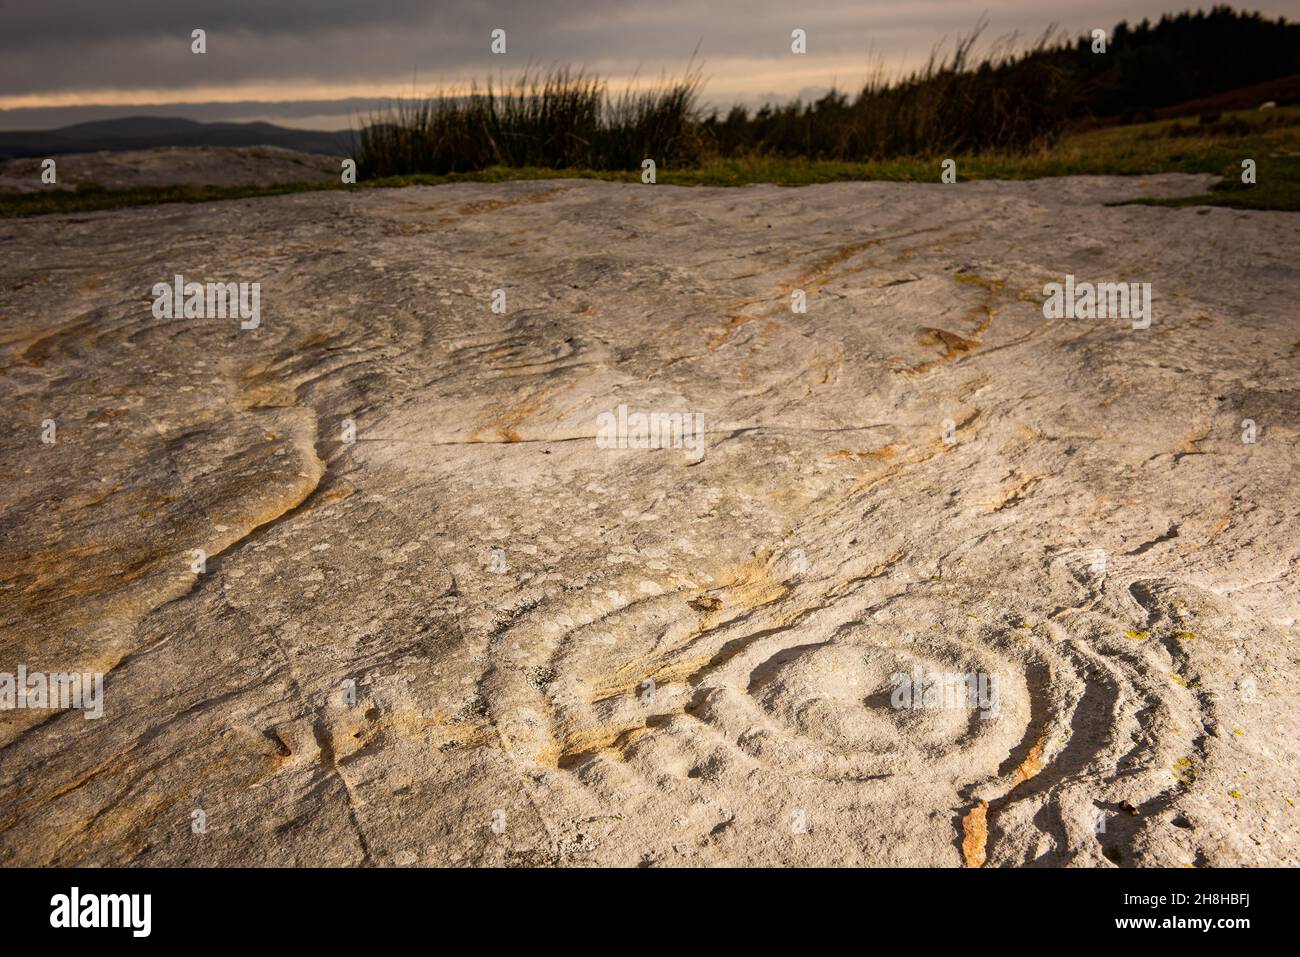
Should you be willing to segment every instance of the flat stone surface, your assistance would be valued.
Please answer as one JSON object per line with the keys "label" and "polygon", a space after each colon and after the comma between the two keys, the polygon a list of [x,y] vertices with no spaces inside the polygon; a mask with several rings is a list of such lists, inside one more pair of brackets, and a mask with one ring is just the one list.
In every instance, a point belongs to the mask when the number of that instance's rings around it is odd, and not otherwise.
{"label": "flat stone surface", "polygon": [[[1208,178],[1172,176],[919,185],[877,183],[720,189],[555,181],[318,193],[0,222],[0,389],[7,412],[0,461],[0,672],[105,672],[103,717],[28,708],[0,713],[0,864],[453,864],[1296,865],[1296,526],[1300,223],[1293,214],[1105,205],[1129,197],[1203,193]],[[243,331],[237,319],[155,319],[151,287],[180,273],[191,281],[260,282],[261,325]],[[1044,319],[1044,284],[1078,280],[1152,283],[1151,328],[1116,319]],[[618,409],[703,415],[705,450],[598,447],[598,417]],[[996,708],[893,707],[894,674],[916,670],[997,678]]]}

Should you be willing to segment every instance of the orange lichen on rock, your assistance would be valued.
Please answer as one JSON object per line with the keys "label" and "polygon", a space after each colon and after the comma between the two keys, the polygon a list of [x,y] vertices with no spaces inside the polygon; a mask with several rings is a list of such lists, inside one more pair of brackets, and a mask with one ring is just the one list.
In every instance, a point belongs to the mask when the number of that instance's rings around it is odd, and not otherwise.
{"label": "orange lichen on rock", "polygon": [[963,835],[961,848],[966,868],[980,868],[986,860],[987,826],[988,801],[979,800],[962,819]]}

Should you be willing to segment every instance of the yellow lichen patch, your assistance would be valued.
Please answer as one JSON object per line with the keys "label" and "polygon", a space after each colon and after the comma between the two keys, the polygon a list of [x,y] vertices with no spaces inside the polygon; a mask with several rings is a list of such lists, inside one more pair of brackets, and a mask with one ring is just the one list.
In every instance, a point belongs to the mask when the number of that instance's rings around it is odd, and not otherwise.
{"label": "yellow lichen patch", "polygon": [[917,335],[918,344],[928,346],[942,346],[941,361],[953,358],[958,354],[967,352],[979,345],[976,340],[959,335],[937,327],[923,327]]}
{"label": "yellow lichen patch", "polygon": [[628,749],[638,740],[651,731],[650,720],[657,724],[665,721],[672,715],[663,715],[651,719],[612,725],[603,725],[581,729],[567,729],[559,733],[559,743],[537,755],[537,760],[544,764],[565,769],[573,767],[594,756],[603,754],[624,761]]}
{"label": "yellow lichen patch", "polygon": [[648,680],[656,687],[660,687],[684,682],[710,664],[712,658],[708,655],[677,660],[661,664],[638,677],[604,686],[593,692],[592,702],[600,702],[619,697],[633,695],[643,688]]}
{"label": "yellow lichen patch", "polygon": [[62,796],[78,790],[92,780],[100,779],[121,790],[119,799],[106,805],[88,821],[70,825],[61,824],[51,815],[34,815],[37,819],[44,818],[42,839],[32,843],[26,862],[32,866],[73,866],[84,859],[86,841],[111,850],[110,863],[127,864],[144,851],[160,817],[180,807],[190,808],[191,786],[208,787],[215,781],[222,781],[239,790],[253,787],[268,774],[272,766],[260,755],[249,761],[246,756],[229,755],[191,765],[182,792],[155,785],[148,788],[137,788],[124,783],[137,778],[138,771],[128,751],[114,754],[75,778],[41,794],[32,794],[25,808],[15,804],[13,815],[0,820],[0,834],[15,826],[24,810],[53,807]]}
{"label": "yellow lichen patch", "polygon": [[573,187],[556,187],[514,198],[498,200],[486,200],[464,204],[456,210],[462,216],[469,216],[496,211],[517,206],[535,204],[544,202],[559,194],[569,191]]}
{"label": "yellow lichen patch", "polygon": [[[496,416],[496,422],[483,428],[491,428],[498,442],[517,442],[523,439],[517,428],[526,420],[535,417],[552,403],[562,394],[574,388],[576,381],[569,381],[553,387],[541,387],[515,405],[504,410]],[[481,437],[482,427],[471,433],[468,438],[469,443],[486,441]]]}
{"label": "yellow lichen patch", "polygon": [[[938,231],[939,227],[928,227],[906,233],[890,236],[884,236],[840,246],[818,259],[792,282],[780,287],[780,293],[788,293],[797,287],[806,291],[826,284],[830,280],[832,270],[866,250],[886,242],[907,239],[924,234]],[[898,259],[903,262],[911,257],[907,250]],[[845,271],[860,271],[858,268]]]}
{"label": "yellow lichen patch", "polygon": [[848,459],[856,461],[895,458],[901,450],[907,447],[907,442],[900,442],[890,444],[879,448],[860,452],[855,452],[847,450],[838,450],[826,457],[830,459]]}
{"label": "yellow lichen patch", "polygon": [[834,267],[852,258],[861,252],[877,244],[883,240],[869,240],[842,246],[815,262],[792,283],[782,288],[782,292],[788,292],[796,288],[809,289],[824,285],[829,279],[828,275]]}
{"label": "yellow lichen patch", "polygon": [[[985,861],[985,850],[988,833],[988,801],[980,800],[962,819],[963,836],[961,846],[967,867],[980,867]],[[1048,738],[1048,733],[1046,729],[1031,747],[1013,773],[1013,782],[1009,793],[1040,773],[1044,767],[1043,754]]]}
{"label": "yellow lichen patch", "polygon": [[1126,629],[1123,634],[1131,640],[1138,642],[1144,641],[1149,635],[1149,631],[1145,630]]}
{"label": "yellow lichen patch", "polygon": [[1043,769],[1042,754],[1046,740],[1045,735],[1032,746],[1024,759],[1016,769],[1013,775],[1016,786],[1023,783],[1037,775]]}
{"label": "yellow lichen patch", "polygon": [[1231,526],[1232,522],[1230,511],[1225,511],[1219,520],[1216,526],[1209,534],[1205,540],[1191,545],[1190,550],[1195,551],[1212,544],[1220,534]]}
{"label": "yellow lichen patch", "polygon": [[1173,764],[1172,768],[1175,778],[1181,783],[1185,785],[1190,785],[1196,781],[1196,772],[1194,764],[1190,758],[1182,758]]}
{"label": "yellow lichen patch", "polygon": [[331,763],[340,761],[362,750],[381,737],[418,738],[438,747],[483,747],[495,741],[495,733],[487,722],[458,722],[450,720],[441,712],[431,715],[413,709],[405,708],[381,714],[357,708],[342,713],[328,728],[328,750]]}
{"label": "yellow lichen patch", "polygon": [[642,656],[626,662],[604,678],[604,682],[592,692],[591,699],[592,703],[605,701],[618,697],[635,694],[644,687],[648,680],[656,685],[684,681],[700,663],[707,663],[708,657],[698,657],[685,661],[665,662],[666,658],[679,652],[706,630],[697,625],[683,642],[661,654]]}
{"label": "yellow lichen patch", "polygon": [[[90,320],[77,320],[52,330],[42,327],[21,327],[25,330],[38,329],[39,333],[28,341],[24,349],[16,357],[14,362],[7,366],[0,367],[0,372],[11,368],[25,366],[40,368],[61,349],[64,343],[74,341],[84,333],[93,332],[95,324]],[[6,337],[7,342],[20,341],[28,336]]]}
{"label": "yellow lichen patch", "polygon": [[348,484],[344,483],[320,494],[312,503],[313,507],[319,507],[331,504],[345,499],[349,497],[356,491],[354,487]]}
{"label": "yellow lichen patch", "polygon": [[[656,654],[637,658],[622,665],[593,693],[592,701],[602,701],[635,693],[648,679],[658,686],[689,681],[705,669],[719,666],[731,657],[714,654],[677,658],[673,657],[685,651],[702,635],[716,629],[713,612],[706,612],[683,641],[676,642],[673,647]],[[789,586],[773,577],[774,557],[770,550],[761,550],[748,561],[728,568],[720,575],[721,583],[711,590],[726,593],[725,601],[719,600],[719,608],[725,607],[732,617],[779,600],[789,592]],[[787,623],[801,619],[811,609],[803,608],[783,616],[783,622]],[[738,647],[731,654],[740,653]]]}
{"label": "yellow lichen patch", "polygon": [[1203,450],[1199,448],[1199,443],[1205,440],[1209,435],[1209,429],[1198,435],[1194,432],[1190,432],[1185,435],[1177,454],[1186,455],[1196,455],[1205,454]]}
{"label": "yellow lichen patch", "polygon": [[757,321],[759,317],[746,314],[731,314],[723,317],[724,323],[720,331],[710,337],[706,344],[707,350],[714,350],[728,341],[739,327],[747,323]]}
{"label": "yellow lichen patch", "polygon": [[32,552],[21,561],[0,562],[0,579],[11,593],[12,610],[27,617],[76,599],[85,599],[113,592],[151,572],[158,570],[174,558],[145,543],[129,543],[115,549],[104,542],[52,548]]}
{"label": "yellow lichen patch", "polygon": [[1005,287],[1007,281],[999,279],[992,279],[980,276],[977,274],[963,273],[954,275],[954,280],[960,283],[972,284],[980,287],[991,293],[996,293]]}
{"label": "yellow lichen patch", "polygon": [[293,407],[298,404],[297,389],[291,384],[266,380],[259,378],[244,388],[239,398],[244,409]]}
{"label": "yellow lichen patch", "polygon": [[[315,487],[324,468],[311,450],[309,438],[279,446],[296,454],[283,458],[273,457],[277,447],[260,442],[226,458],[220,469],[207,473],[201,491],[188,491],[182,498],[160,495],[160,483],[141,486],[128,495],[151,511],[168,498],[178,503],[132,535],[104,542],[96,524],[37,547],[26,545],[21,560],[0,542],[0,589],[6,592],[7,609],[22,626],[0,639],[11,660],[28,660],[36,647],[56,655],[76,671],[109,673],[131,650],[128,637],[133,623],[161,604],[186,594],[197,577],[189,564],[194,555],[176,550],[177,537],[206,552],[209,561],[256,528],[298,506]],[[138,512],[133,500],[99,507],[119,515]],[[18,717],[0,731],[0,740],[9,740],[12,729],[29,721]],[[77,542],[78,534],[95,540]]]}
{"label": "yellow lichen patch", "polygon": [[315,333],[308,336],[299,344],[298,349],[303,350],[312,348],[330,343],[338,338],[338,333]]}
{"label": "yellow lichen patch", "polygon": [[991,280],[967,274],[956,276],[957,281],[975,284],[988,294],[988,301],[967,311],[962,319],[975,324],[971,331],[963,335],[932,327],[924,327],[918,335],[918,342],[922,345],[942,347],[938,358],[908,367],[894,368],[895,372],[906,374],[923,374],[979,347],[984,333],[989,329],[998,311],[992,306],[1005,282],[1001,280]]}
{"label": "yellow lichen patch", "polygon": [[302,350],[311,346],[304,345],[297,350],[280,353],[274,358],[243,369],[239,373],[241,380],[239,402],[243,409],[290,407],[298,405],[297,386],[276,376],[298,359]]}
{"label": "yellow lichen patch", "polygon": [[750,560],[728,568],[720,576],[722,583],[719,587],[728,591],[728,606],[738,611],[746,611],[772,602],[784,596],[788,590],[787,586],[773,577],[774,557],[772,551],[766,549],[755,553]]}
{"label": "yellow lichen patch", "polygon": [[130,411],[127,407],[116,407],[103,409],[91,416],[90,422],[100,422],[109,420],[127,412]]}
{"label": "yellow lichen patch", "polygon": [[962,819],[963,834],[961,848],[966,868],[980,868],[986,860],[986,846],[988,834],[987,823],[988,802],[980,800]]}
{"label": "yellow lichen patch", "polygon": [[1000,500],[992,504],[992,511],[1000,511],[1014,506],[1020,503],[1028,491],[1046,476],[1042,474],[1027,475],[1019,481],[1017,485],[1003,495]]}
{"label": "yellow lichen patch", "polygon": [[907,552],[901,548],[862,574],[841,581],[831,587],[827,593],[828,598],[837,598],[850,591],[862,582],[878,578],[899,562]]}
{"label": "yellow lichen patch", "polygon": [[[936,435],[933,441],[925,445],[914,448],[909,454],[898,457],[883,469],[871,472],[860,478],[852,490],[853,495],[863,493],[901,474],[911,467],[926,461],[942,453],[950,452],[958,447],[957,443],[946,443],[940,435]],[[979,419],[980,413],[977,409],[955,424],[957,431],[969,438],[977,433],[962,433]]]}

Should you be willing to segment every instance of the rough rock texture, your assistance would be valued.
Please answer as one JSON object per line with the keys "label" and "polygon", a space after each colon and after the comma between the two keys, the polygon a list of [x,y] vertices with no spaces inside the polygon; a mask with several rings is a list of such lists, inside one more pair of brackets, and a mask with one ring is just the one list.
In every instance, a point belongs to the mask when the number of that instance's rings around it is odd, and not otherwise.
{"label": "rough rock texture", "polygon": [[48,189],[70,189],[92,184],[108,189],[186,185],[232,186],[271,185],[338,180],[341,174],[341,158],[268,146],[252,147],[180,147],[119,151],[105,151],[55,156],[57,180],[55,184],[42,184],[42,158],[22,158],[0,162],[0,192],[31,192]]}
{"label": "rough rock texture", "polygon": [[[853,184],[720,190],[566,181],[328,193],[0,222],[0,387],[5,405],[0,530],[0,670],[105,671],[105,716],[21,709],[0,714],[0,864],[518,864],[1235,865],[1297,863],[1296,526],[1300,231],[1292,214],[1104,205],[1130,196],[1203,192],[1205,179],[1171,176],[948,185]],[[149,289],[178,273],[189,279],[261,282],[262,326],[243,332],[232,319],[154,319]],[[1064,278],[1153,283],[1153,324],[1042,317],[1043,286]],[[596,417],[622,404],[639,411],[703,413],[708,451],[597,448]],[[891,675],[914,669],[998,677],[999,713],[892,707]],[[42,420],[57,421],[57,445],[40,442]],[[202,575],[189,570],[193,548],[210,555]],[[506,314],[489,309],[493,289],[507,291]],[[807,314],[791,312],[793,289],[807,292]]]}

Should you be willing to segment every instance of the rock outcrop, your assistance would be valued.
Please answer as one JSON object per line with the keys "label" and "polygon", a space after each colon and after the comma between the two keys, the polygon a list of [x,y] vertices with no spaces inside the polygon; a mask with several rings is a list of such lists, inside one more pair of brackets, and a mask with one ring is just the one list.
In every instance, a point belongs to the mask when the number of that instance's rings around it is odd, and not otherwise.
{"label": "rock outcrop", "polygon": [[[0,390],[5,402],[0,539],[0,671],[104,673],[103,716],[29,707],[0,713],[0,864],[528,864],[1295,865],[1297,467],[1300,240],[1292,214],[1106,205],[1129,197],[1203,192],[1204,176],[919,185],[873,183],[719,190],[569,181],[343,191],[0,222]],[[1043,318],[1044,287],[1069,275],[1081,281],[1151,283],[1151,320]],[[259,282],[261,320],[154,317],[152,288],[179,275],[198,282]],[[655,443],[599,431],[640,412],[659,416]],[[982,700],[926,699],[934,676],[956,676]],[[702,454],[690,450],[694,416],[703,416]]]}

